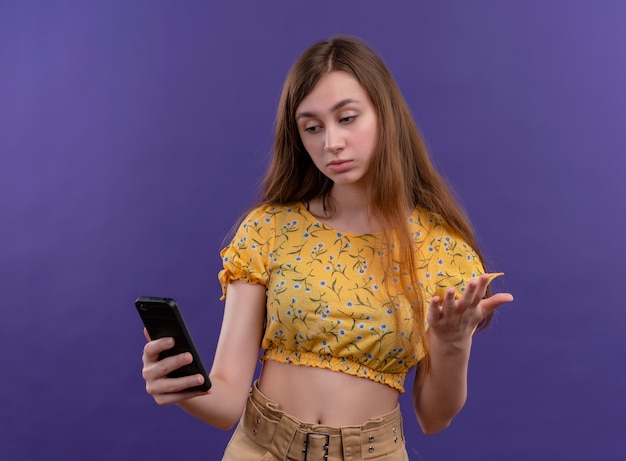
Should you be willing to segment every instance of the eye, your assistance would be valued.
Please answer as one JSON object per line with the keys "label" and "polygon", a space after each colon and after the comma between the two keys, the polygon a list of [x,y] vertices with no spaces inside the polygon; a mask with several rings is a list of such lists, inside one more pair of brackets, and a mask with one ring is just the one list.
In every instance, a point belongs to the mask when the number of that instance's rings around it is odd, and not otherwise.
{"label": "eye", "polygon": [[349,115],[351,116],[347,116],[340,118],[340,123],[345,124],[351,123],[353,121],[358,117],[355,115]]}
{"label": "eye", "polygon": [[311,133],[316,133],[320,131],[321,130],[321,126],[319,125],[307,125],[309,126],[305,126],[303,130],[306,132]]}

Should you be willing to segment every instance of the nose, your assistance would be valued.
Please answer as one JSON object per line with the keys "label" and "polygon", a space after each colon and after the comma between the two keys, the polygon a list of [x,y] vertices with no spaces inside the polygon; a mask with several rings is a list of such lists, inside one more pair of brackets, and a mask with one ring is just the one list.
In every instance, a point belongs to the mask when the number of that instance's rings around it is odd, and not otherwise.
{"label": "nose", "polygon": [[324,150],[330,153],[337,153],[345,147],[345,142],[341,133],[341,128],[330,125],[326,125],[325,139]]}

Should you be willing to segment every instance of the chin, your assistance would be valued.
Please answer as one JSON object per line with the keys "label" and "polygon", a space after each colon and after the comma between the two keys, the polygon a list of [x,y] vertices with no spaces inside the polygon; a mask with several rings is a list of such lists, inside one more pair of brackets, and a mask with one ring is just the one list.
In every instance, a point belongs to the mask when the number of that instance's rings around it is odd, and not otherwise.
{"label": "chin", "polygon": [[335,175],[329,176],[335,185],[346,186],[364,185],[363,178],[362,176],[351,175],[349,174],[339,174],[341,175],[333,174]]}

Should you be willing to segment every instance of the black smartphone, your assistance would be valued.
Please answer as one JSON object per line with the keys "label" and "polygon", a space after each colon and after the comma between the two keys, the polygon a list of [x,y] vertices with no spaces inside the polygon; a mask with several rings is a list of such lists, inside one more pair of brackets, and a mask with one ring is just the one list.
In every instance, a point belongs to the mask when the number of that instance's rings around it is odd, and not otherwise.
{"label": "black smartphone", "polygon": [[204,384],[190,388],[190,390],[209,391],[211,383],[200,358],[176,301],[172,298],[144,297],[137,298],[135,305],[151,339],[157,339],[165,337],[173,337],[175,343],[173,348],[163,351],[159,356],[159,360],[185,352],[191,353],[193,358],[191,363],[171,372],[167,375],[174,378],[198,374],[204,375]]}

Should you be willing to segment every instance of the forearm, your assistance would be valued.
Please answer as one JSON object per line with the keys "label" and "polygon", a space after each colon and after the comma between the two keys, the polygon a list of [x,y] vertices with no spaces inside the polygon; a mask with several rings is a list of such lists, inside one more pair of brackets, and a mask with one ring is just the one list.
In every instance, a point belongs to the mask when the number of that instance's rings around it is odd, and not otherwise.
{"label": "forearm", "polygon": [[435,336],[426,332],[430,350],[430,365],[429,374],[416,376],[413,392],[414,407],[417,418],[424,433],[429,434],[438,432],[446,428],[462,408],[465,403],[467,395],[467,373],[472,339],[471,336],[462,342],[452,343],[447,343],[437,340]]}
{"label": "forearm", "polygon": [[248,397],[258,358],[265,316],[265,286],[236,281],[229,285],[223,322],[210,375],[212,386],[209,394],[178,403],[182,408],[193,416],[215,427],[226,430],[232,428],[241,417]]}
{"label": "forearm", "polygon": [[178,405],[188,413],[208,424],[223,430],[229,430],[236,424],[242,415],[248,394],[249,387],[233,386],[220,377],[211,375],[210,377],[212,385],[209,395],[204,395],[179,402]]}

